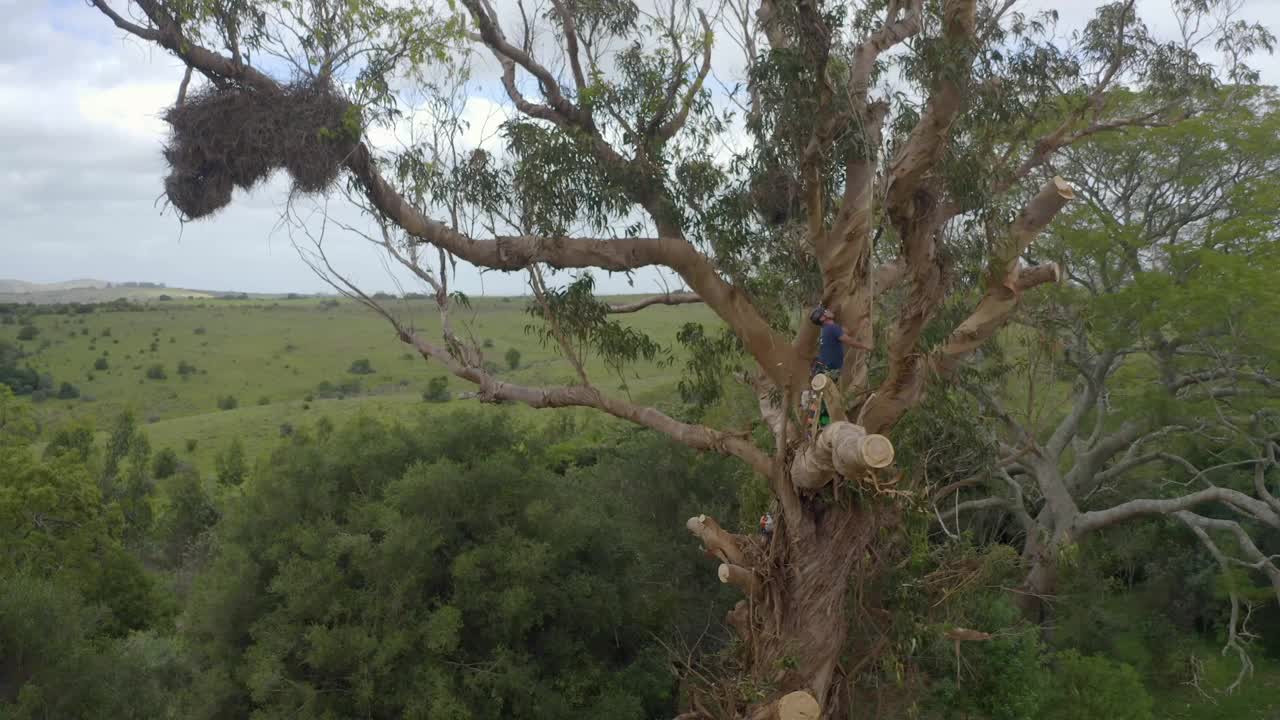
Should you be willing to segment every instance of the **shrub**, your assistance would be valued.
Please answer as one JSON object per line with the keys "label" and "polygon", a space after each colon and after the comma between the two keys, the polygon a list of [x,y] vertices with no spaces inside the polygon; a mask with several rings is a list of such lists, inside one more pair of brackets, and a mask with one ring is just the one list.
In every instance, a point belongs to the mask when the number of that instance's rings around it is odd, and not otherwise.
{"label": "shrub", "polygon": [[145,374],[148,379],[157,380],[163,380],[167,379],[167,374],[162,364],[157,363],[148,367]]}
{"label": "shrub", "polygon": [[177,371],[180,376],[186,377],[196,373],[197,369],[194,365],[184,360],[180,360],[177,366]]}
{"label": "shrub", "polygon": [[104,371],[109,368],[109,364],[107,359],[105,356],[101,356],[96,359],[93,366],[95,370]]}
{"label": "shrub", "polygon": [[104,328],[101,333],[101,337],[111,337],[111,329],[109,328]]}
{"label": "shrub", "polygon": [[483,340],[482,345],[483,348],[494,348],[494,342],[491,338],[487,338]]}
{"label": "shrub", "polygon": [[286,421],[279,426],[279,433],[281,437],[289,437],[293,435],[295,431],[294,425]]}
{"label": "shrub", "polygon": [[192,331],[196,335],[202,335],[206,334],[206,329],[203,327],[197,327]]}
{"label": "shrub", "polygon": [[21,327],[16,338],[19,340],[26,341],[35,339],[39,333],[38,328],[30,324],[26,324]]}
{"label": "shrub", "polygon": [[237,486],[242,485],[248,470],[243,446],[239,438],[234,438],[226,449],[215,458],[215,465],[218,482],[226,485]]}
{"label": "shrub", "polygon": [[1058,654],[1054,675],[1054,682],[1050,685],[1039,717],[1043,720],[1085,720],[1104,717],[1114,720],[1151,720],[1153,703],[1133,666],[1098,656],[1082,656],[1072,649]]}
{"label": "shrub", "polygon": [[187,438],[185,441],[185,448],[188,453],[194,452],[198,445],[198,439],[194,438]]}
{"label": "shrub", "polygon": [[177,471],[178,461],[177,454],[170,448],[164,448],[155,455],[153,462],[152,473],[154,478],[159,479],[167,478],[173,475]]}
{"label": "shrub", "polygon": [[64,381],[60,386],[57,395],[58,399],[74,399],[80,397],[80,390],[72,384]]}
{"label": "shrub", "polygon": [[264,395],[259,397],[257,401],[257,405],[262,406],[269,405],[271,401],[269,397]]}
{"label": "shrub", "polygon": [[444,376],[438,376],[432,378],[428,383],[427,389],[422,394],[423,400],[429,402],[445,402],[451,399],[451,395],[448,386],[448,378]]}
{"label": "shrub", "polygon": [[232,395],[226,395],[218,399],[217,406],[222,410],[230,410],[238,408],[238,401],[236,397]]}
{"label": "shrub", "polygon": [[366,358],[361,358],[352,362],[348,370],[349,373],[363,375],[373,374],[376,372],[372,367],[370,361]]}
{"label": "shrub", "polygon": [[521,354],[519,350],[513,347],[514,348],[509,348],[505,355],[505,359],[510,369],[515,370],[519,368],[521,359]]}

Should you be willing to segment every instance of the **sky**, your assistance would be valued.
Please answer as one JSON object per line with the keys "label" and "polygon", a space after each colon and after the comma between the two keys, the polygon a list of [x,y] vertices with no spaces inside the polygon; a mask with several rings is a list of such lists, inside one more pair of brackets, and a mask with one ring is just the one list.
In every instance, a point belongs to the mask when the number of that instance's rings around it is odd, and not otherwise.
{"label": "sky", "polygon": [[[167,129],[159,116],[174,101],[183,70],[180,61],[125,35],[83,0],[0,0],[0,125],[0,277],[47,283],[86,277],[114,282],[135,281],[162,282],[172,287],[255,292],[317,292],[329,289],[299,258],[281,221],[288,186],[280,177],[248,194],[238,191],[232,205],[206,220],[181,225],[171,211],[163,213],[162,182],[166,173],[161,152]],[[332,262],[367,290],[395,290],[396,283],[376,253],[356,237],[341,237],[326,247]],[[485,273],[464,266],[453,285],[470,294],[523,294],[526,282],[520,274]],[[493,99],[494,93],[478,86],[466,106],[473,144],[483,143],[507,114]],[[1021,0],[1019,8],[1028,12],[1057,7],[1061,15],[1060,32],[1066,34],[1090,16],[1097,2]],[[597,284],[605,292],[647,292],[661,289],[661,278],[651,270],[632,277],[598,275]],[[1241,15],[1280,32],[1280,0],[1245,0]],[[1141,16],[1158,30],[1171,0],[1139,0]],[[1280,57],[1255,58],[1266,82],[1280,85]],[[334,215],[359,224],[359,215],[340,207]],[[415,289],[407,279],[399,278],[406,289]],[[394,142],[385,133],[377,142]],[[114,0],[120,10],[127,0]],[[736,78],[718,78],[730,85]]]}

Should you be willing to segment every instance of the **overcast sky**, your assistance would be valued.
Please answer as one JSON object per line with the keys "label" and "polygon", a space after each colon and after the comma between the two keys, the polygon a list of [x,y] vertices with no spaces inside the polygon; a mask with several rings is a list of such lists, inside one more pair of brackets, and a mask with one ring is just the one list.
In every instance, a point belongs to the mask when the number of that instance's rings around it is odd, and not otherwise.
{"label": "overcast sky", "polygon": [[[176,287],[267,292],[316,291],[327,289],[299,259],[279,223],[285,185],[277,180],[246,196],[238,191],[232,205],[208,220],[181,226],[171,213],[161,214],[163,164],[160,153],[166,129],[158,116],[174,99],[183,68],[177,60],[124,35],[82,0],[0,0],[0,131],[0,277],[42,282],[85,278],[163,282]],[[332,260],[369,289],[391,289],[392,283],[377,257],[352,240],[331,249]],[[469,293],[511,294],[523,292],[521,276],[467,270],[460,274],[456,286]],[[1067,33],[1093,12],[1095,2],[1026,0],[1019,4],[1028,11],[1057,6],[1063,16],[1060,32]],[[500,109],[478,96],[467,106],[477,139],[501,121]],[[1280,0],[1246,0],[1242,15],[1280,31]],[[1157,27],[1160,16],[1168,17],[1168,0],[1140,0],[1143,18]],[[1255,59],[1267,83],[1280,84],[1280,58]],[[628,291],[624,277],[598,278],[603,290]],[[642,273],[633,292],[655,290],[656,276]]]}

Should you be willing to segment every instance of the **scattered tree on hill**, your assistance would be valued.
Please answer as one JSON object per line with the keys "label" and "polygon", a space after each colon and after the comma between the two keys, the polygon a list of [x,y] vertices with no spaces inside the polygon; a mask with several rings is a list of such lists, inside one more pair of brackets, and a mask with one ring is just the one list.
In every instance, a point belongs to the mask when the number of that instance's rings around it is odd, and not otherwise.
{"label": "scattered tree on hill", "polygon": [[232,439],[228,446],[215,457],[216,475],[219,483],[229,486],[238,487],[244,482],[248,471],[243,445],[240,439],[237,437]]}
{"label": "scattered tree on hill", "polygon": [[232,395],[220,396],[217,402],[218,408],[222,410],[232,410],[238,408],[238,399]]}
{"label": "scattered tree on hill", "polygon": [[35,339],[39,334],[39,329],[35,326],[31,324],[21,326],[17,335],[17,339],[23,341],[27,341]]}
{"label": "scattered tree on hill", "polygon": [[104,371],[109,369],[109,363],[106,357],[100,356],[95,360],[94,365],[94,369],[100,371]]}
{"label": "scattered tree on hill", "polygon": [[349,373],[362,375],[373,374],[376,372],[372,367],[368,358],[361,358],[352,362],[348,370]]}
{"label": "scattered tree on hill", "polygon": [[427,387],[422,396],[425,401],[430,402],[447,402],[450,398],[450,393],[448,387],[448,378],[443,376],[437,376],[429,379]]}
{"label": "scattered tree on hill", "polygon": [[520,367],[521,355],[520,351],[513,347],[514,348],[509,348],[505,354],[505,359],[509,369],[514,371]]}
{"label": "scattered tree on hill", "polygon": [[148,379],[157,380],[163,380],[167,379],[167,374],[162,364],[157,363],[151,365],[146,369],[145,374]]}
{"label": "scattered tree on hill", "polygon": [[[1220,19],[1238,6],[1230,0],[1175,2],[1179,42],[1161,42],[1137,16],[1134,0],[1107,3],[1066,48],[1052,32],[1054,14],[1026,17],[1011,2],[894,0],[846,6],[772,0],[643,12],[630,3],[576,4],[554,1],[544,15],[501,13],[481,0],[461,0],[457,17],[416,5],[365,0],[337,8],[280,3],[276,12],[191,12],[189,3],[132,0],[138,17],[128,19],[108,0],[90,0],[121,29],[172,53],[212,83],[181,98],[169,112],[167,197],[185,219],[209,216],[277,168],[286,168],[299,195],[340,187],[382,226],[367,238],[432,289],[441,314],[441,338],[428,338],[392,307],[379,303],[331,266],[321,234],[300,223],[302,255],[329,283],[390,321],[400,340],[477,388],[481,399],[550,407],[587,406],[642,425],[696,449],[733,455],[768,480],[775,526],[769,538],[733,533],[701,514],[687,524],[719,565],[718,576],[746,596],[726,618],[741,638],[740,679],[760,692],[746,696],[693,690],[696,703],[730,700],[724,714],[754,717],[846,717],[854,688],[890,652],[880,583],[900,556],[907,501],[927,490],[891,470],[890,434],[904,440],[939,424],[942,402],[922,406],[931,383],[963,381],[978,350],[1006,324],[1026,294],[1063,274],[1033,243],[1090,178],[1074,176],[1059,160],[1080,142],[1129,128],[1175,124],[1191,114],[1223,114],[1242,95],[1217,92],[1219,84],[1257,81],[1242,60],[1273,41],[1260,26]],[[656,265],[675,273],[733,332],[726,351],[701,357],[691,381],[750,381],[769,444],[754,442],[748,428],[712,428],[605,392],[586,372],[586,355],[599,356],[611,369],[660,356],[656,342],[613,319],[583,273],[561,290],[545,278],[554,268],[625,272]],[[577,376],[571,385],[532,388],[500,381],[473,343],[453,330],[448,278],[456,258],[493,271],[528,271],[544,337],[565,356]],[[403,117],[394,82],[438,62],[464,83],[473,51],[491,55],[515,112],[500,153],[458,147],[462,122],[395,157],[384,157],[365,142],[364,129]],[[849,338],[832,424],[810,438],[798,402],[809,383],[819,330],[804,319],[818,301],[832,309]],[[734,116],[711,96],[712,45],[729,37],[743,49]],[[287,83],[254,58],[293,56],[306,79]],[[449,115],[452,88],[421,87]],[[1225,64],[1214,67],[1196,53],[1206,46],[1225,51]],[[725,145],[746,148],[725,159]]]}
{"label": "scattered tree on hill", "polygon": [[164,448],[154,456],[152,470],[152,476],[158,480],[169,478],[178,470],[178,458],[176,452],[170,448]]}

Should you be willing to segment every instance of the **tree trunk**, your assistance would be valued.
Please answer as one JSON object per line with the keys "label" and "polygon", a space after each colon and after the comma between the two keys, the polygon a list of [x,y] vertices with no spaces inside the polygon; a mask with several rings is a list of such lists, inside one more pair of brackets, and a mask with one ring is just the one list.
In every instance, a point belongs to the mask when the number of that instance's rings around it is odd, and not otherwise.
{"label": "tree trunk", "polygon": [[[873,546],[887,536],[879,530],[896,524],[900,511],[892,504],[860,499],[854,491],[845,489],[842,498],[816,495],[800,499],[803,517],[796,522],[783,517],[770,538],[734,536],[744,552],[749,569],[733,564],[720,565],[720,578],[742,589],[747,598],[729,612],[726,622],[741,637],[741,659],[750,685],[766,699],[740,707],[739,717],[754,719],[783,718],[790,720],[862,716],[845,707],[848,693],[838,691],[844,677],[838,661],[846,651],[859,658],[868,648],[848,646],[851,627],[855,639],[879,637],[872,628],[862,633],[857,626],[874,614],[847,612],[851,582],[869,583],[878,571],[872,559],[880,555]],[[812,697],[813,704],[806,703],[800,695]],[[722,554],[708,547],[710,554]]]}
{"label": "tree trunk", "polygon": [[1068,532],[1055,529],[1047,505],[1033,522],[1034,530],[1028,532],[1022,554],[1022,561],[1027,570],[1023,584],[1018,593],[1017,602],[1026,619],[1042,628],[1044,636],[1048,639],[1051,627],[1052,601],[1057,590],[1059,557],[1061,549],[1070,539]]}

